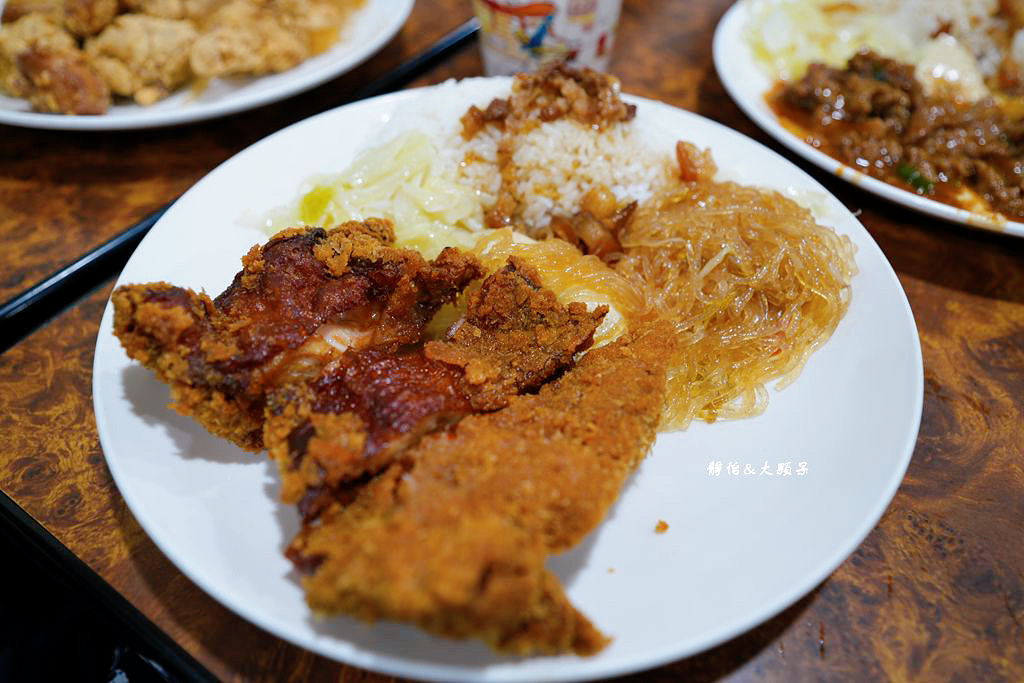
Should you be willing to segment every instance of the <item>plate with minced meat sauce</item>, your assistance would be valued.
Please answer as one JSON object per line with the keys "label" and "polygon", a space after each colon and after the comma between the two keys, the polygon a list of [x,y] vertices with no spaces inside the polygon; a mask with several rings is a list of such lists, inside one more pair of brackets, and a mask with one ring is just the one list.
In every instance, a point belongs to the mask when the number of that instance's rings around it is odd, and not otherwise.
{"label": "plate with minced meat sauce", "polygon": [[[802,75],[786,80],[773,80],[758,63],[746,29],[753,13],[749,3],[739,2],[728,11],[717,27],[714,42],[714,60],[723,85],[736,102],[755,123],[788,148],[823,169],[863,189],[926,214],[970,226],[1024,236],[1024,124],[1019,96],[1015,95],[1005,65],[989,82],[995,95],[961,97],[958,90],[925,87],[916,66],[865,47],[837,67],[812,60]],[[937,45],[948,38],[953,50],[963,50],[945,33],[932,38]]]}

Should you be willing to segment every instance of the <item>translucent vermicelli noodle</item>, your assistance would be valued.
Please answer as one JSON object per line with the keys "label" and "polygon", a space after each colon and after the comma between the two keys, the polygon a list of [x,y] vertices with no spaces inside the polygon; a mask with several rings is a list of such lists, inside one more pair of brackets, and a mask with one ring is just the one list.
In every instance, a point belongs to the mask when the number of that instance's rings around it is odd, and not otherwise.
{"label": "translucent vermicelli noodle", "polygon": [[645,289],[657,314],[672,321],[684,343],[675,360],[661,429],[685,427],[694,417],[709,421],[760,414],[767,404],[766,382],[779,377],[779,389],[796,378],[808,357],[829,338],[850,303],[850,281],[856,270],[851,241],[816,223],[811,212],[778,193],[703,178],[662,194],[640,208],[621,238],[625,255],[616,265],[617,271]]}

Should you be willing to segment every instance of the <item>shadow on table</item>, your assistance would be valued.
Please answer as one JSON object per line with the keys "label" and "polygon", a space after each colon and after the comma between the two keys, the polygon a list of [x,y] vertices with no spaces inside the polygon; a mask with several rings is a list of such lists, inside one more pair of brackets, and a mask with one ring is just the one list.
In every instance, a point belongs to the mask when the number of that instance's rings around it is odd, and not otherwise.
{"label": "shadow on table", "polygon": [[662,681],[686,681],[690,683],[703,683],[725,679],[756,658],[796,623],[813,602],[823,584],[773,618],[749,631],[705,652],[666,665],[650,672],[634,674],[614,680],[624,682],[641,680],[645,683],[658,683]]}
{"label": "shadow on table", "polygon": [[124,398],[136,415],[148,425],[160,425],[173,442],[177,454],[184,458],[198,458],[220,463],[240,463],[247,464],[253,462],[253,456],[225,439],[217,438],[208,432],[192,418],[181,415],[168,406],[171,401],[169,387],[156,379],[151,371],[139,365],[131,365],[124,369],[122,376]]}

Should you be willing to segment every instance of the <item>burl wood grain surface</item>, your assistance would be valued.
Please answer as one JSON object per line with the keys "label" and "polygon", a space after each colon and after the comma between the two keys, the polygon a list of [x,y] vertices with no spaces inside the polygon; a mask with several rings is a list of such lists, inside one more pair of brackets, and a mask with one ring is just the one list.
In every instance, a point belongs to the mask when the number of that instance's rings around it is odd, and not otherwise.
{"label": "burl wood grain surface", "polygon": [[[921,336],[925,373],[925,403],[920,435],[907,476],[884,518],[857,551],[821,586],[772,620],[706,653],[624,679],[641,681],[712,680],[1024,680],[1024,328],[1024,241],[947,224],[903,210],[801,164],[860,216],[893,265],[907,293]],[[286,644],[231,614],[183,577],[141,531],[112,484],[98,444],[91,404],[91,368],[95,336],[109,287],[94,292],[0,358],[0,487],[217,676],[225,680],[384,681],[390,679],[336,664]],[[217,163],[267,133],[332,104],[342,92],[409,55],[466,18],[468,2],[419,2],[402,36],[357,73],[289,101],[217,122],[162,131],[93,135],[0,129],[0,299],[178,194]],[[613,69],[629,92],[660,99],[716,119],[778,150],[728,99],[710,63],[711,34],[728,1],[667,2],[626,0]],[[421,84],[480,73],[479,55],[472,47],[422,79]]]}

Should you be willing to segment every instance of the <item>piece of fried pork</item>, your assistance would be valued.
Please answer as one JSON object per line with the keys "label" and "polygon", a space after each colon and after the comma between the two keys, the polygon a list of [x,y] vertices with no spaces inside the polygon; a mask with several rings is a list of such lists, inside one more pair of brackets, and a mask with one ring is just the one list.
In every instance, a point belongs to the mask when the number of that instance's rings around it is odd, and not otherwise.
{"label": "piece of fried pork", "polygon": [[387,221],[372,219],[362,222],[349,222],[330,230],[297,227],[277,234],[266,245],[251,248],[232,284],[213,301],[205,294],[162,283],[121,286],[113,294],[115,332],[130,357],[156,372],[158,378],[170,385],[175,410],[192,416],[211,432],[250,450],[261,449],[266,392],[275,385],[303,381],[316,377],[324,360],[318,348],[311,353],[305,345],[324,323],[339,322],[363,332],[361,344],[392,347],[420,342],[424,327],[444,302],[452,302],[467,284],[483,274],[477,259],[450,248],[428,263],[415,251],[394,248],[393,230]]}
{"label": "piece of fried pork", "polygon": [[568,600],[557,577],[545,568],[546,557],[575,545],[601,521],[625,482],[653,443],[662,408],[671,331],[655,325],[630,338],[589,352],[576,367],[534,394],[510,398],[508,407],[493,413],[465,417],[453,430],[429,436],[378,475],[355,486],[313,524],[306,524],[287,554],[307,576],[303,582],[311,608],[322,613],[344,613],[368,620],[390,619],[409,622],[441,635],[459,638],[478,637],[501,651],[592,654],[608,641]]}
{"label": "piece of fried pork", "polygon": [[304,519],[312,519],[335,498],[335,490],[344,483],[380,471],[425,435],[451,426],[466,415],[500,409],[516,394],[534,390],[572,365],[574,355],[588,348],[608,307],[599,307],[590,313],[583,303],[559,304],[553,292],[541,286],[537,271],[514,257],[505,268],[489,276],[468,298],[466,316],[454,325],[446,340],[398,350],[382,346],[349,351],[326,366],[316,380],[279,386],[268,397],[264,442],[271,457],[278,462],[283,478],[282,499],[298,504]]}

